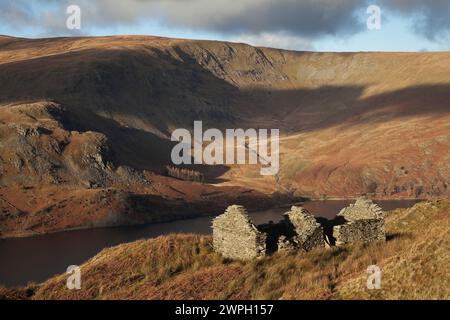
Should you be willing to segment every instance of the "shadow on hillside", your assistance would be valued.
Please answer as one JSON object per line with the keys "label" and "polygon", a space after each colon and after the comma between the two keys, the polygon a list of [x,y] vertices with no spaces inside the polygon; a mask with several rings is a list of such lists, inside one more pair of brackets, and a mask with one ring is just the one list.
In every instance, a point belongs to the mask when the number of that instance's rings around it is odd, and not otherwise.
{"label": "shadow on hillside", "polygon": [[[397,119],[421,116],[438,117],[450,113],[450,83],[447,85],[436,85],[416,86],[364,98],[362,96],[367,87],[360,86],[329,86],[325,85],[315,89],[287,90],[270,91],[260,90],[252,90],[247,93],[253,103],[262,113],[258,115],[258,119],[265,125],[278,124],[283,134],[307,132],[337,126],[346,129],[356,125],[375,124]],[[245,123],[251,126],[253,118],[250,114],[245,118],[241,116]],[[271,119],[265,122],[260,119]]]}
{"label": "shadow on hillside", "polygon": [[[394,118],[421,115],[437,115],[450,112],[450,84],[417,86],[362,98],[366,86],[331,86],[324,82],[322,86],[314,89],[277,90],[267,89],[240,90],[236,85],[220,78],[198,63],[196,59],[177,45],[171,53],[162,49],[142,46],[142,50],[110,49],[89,49],[20,61],[0,64],[0,104],[27,100],[52,100],[71,107],[77,112],[87,109],[94,112],[123,118],[132,125],[138,120],[168,135],[176,127],[192,128],[194,120],[203,120],[205,128],[210,127],[277,127],[288,132],[302,132],[342,124],[348,126],[370,122],[383,122]],[[253,80],[255,84],[265,75],[257,75]]]}
{"label": "shadow on hillside", "polygon": [[[161,170],[170,162],[170,153],[173,143],[141,128],[147,127],[168,136],[174,128],[186,128],[191,129],[195,120],[202,120],[205,128],[280,128],[281,134],[298,133],[339,125],[343,128],[364,123],[379,123],[397,118],[426,115],[435,116],[450,112],[450,85],[428,85],[412,87],[363,98],[366,86],[330,86],[325,83],[316,89],[278,90],[264,89],[241,90],[235,85],[215,75],[180,47],[175,47],[172,53],[157,48],[142,46],[142,50],[108,49],[89,49],[14,62],[0,64],[0,104],[11,103],[27,100],[52,100],[66,106],[71,116],[65,119],[69,126],[72,120],[74,130],[89,130],[101,132],[108,136],[118,165],[130,165],[139,169]],[[194,169],[207,172],[213,180],[228,170],[227,166],[216,166],[212,169],[205,166]],[[254,84],[265,75],[255,75]]]}
{"label": "shadow on hillside", "polygon": [[[120,124],[115,120],[101,116],[89,111],[84,112],[81,114],[74,113],[70,107],[66,110],[54,115],[66,130],[83,132],[90,131],[95,131],[105,134],[108,138],[108,144],[111,148],[111,161],[117,166],[128,166],[140,170],[149,170],[157,172],[162,175],[166,174],[166,165],[171,164],[171,151],[176,142],[171,141],[141,129],[126,127]],[[198,171],[204,175],[207,183],[217,182],[219,176],[223,175],[229,168],[223,165],[217,165],[213,166],[197,165],[181,165],[180,168],[186,168]]]}
{"label": "shadow on hillside", "polygon": [[89,49],[20,61],[0,64],[0,103],[13,103],[26,100],[51,100],[70,107],[78,114],[88,110],[115,118],[119,117],[134,127],[136,123],[154,128],[168,136],[174,127],[192,128],[194,120],[203,120],[206,125],[213,126],[218,123],[233,123],[235,119],[229,107],[234,104],[233,100],[238,93],[237,88],[214,75],[197,64],[185,62],[157,48],[142,49],[142,51],[113,49]]}
{"label": "shadow on hillside", "polygon": [[413,238],[413,234],[408,232],[404,233],[400,233],[396,232],[397,233],[387,233],[386,236],[386,241],[390,241],[398,239],[406,239],[408,240]]}

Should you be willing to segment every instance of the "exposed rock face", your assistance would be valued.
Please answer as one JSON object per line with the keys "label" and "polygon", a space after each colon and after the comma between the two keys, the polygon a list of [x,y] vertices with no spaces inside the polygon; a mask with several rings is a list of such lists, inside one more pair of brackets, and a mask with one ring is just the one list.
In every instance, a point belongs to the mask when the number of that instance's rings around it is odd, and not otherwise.
{"label": "exposed rock face", "polygon": [[[34,226],[28,225],[29,215],[36,215],[41,207],[50,208],[49,216],[56,217],[52,209],[68,201],[74,206],[66,212],[75,222],[86,216],[82,204],[71,196],[99,189],[114,188],[138,194],[161,196],[171,202],[181,198],[189,206],[199,204],[209,210],[210,202],[220,201],[221,208],[244,194],[237,190],[256,190],[245,194],[246,204],[258,206],[261,199],[272,202],[273,194],[320,196],[351,196],[355,194],[367,194],[381,198],[450,197],[450,112],[450,53],[309,53],[253,47],[245,44],[135,36],[35,39],[13,38],[0,42],[0,195],[25,214],[12,217],[8,227],[1,221],[2,233],[40,227],[40,232],[50,228],[38,220]],[[259,177],[259,165],[206,166],[204,186],[163,177],[165,166],[172,163],[170,155],[173,144],[169,138],[174,128],[192,128],[193,120],[203,119],[205,128],[240,128],[277,127],[289,137],[280,141],[280,154],[284,154],[277,177]],[[77,226],[58,223],[51,227],[60,230]],[[195,181],[202,180],[193,172],[181,173]],[[13,210],[10,205],[0,203],[0,212]],[[221,186],[221,196],[216,196],[217,188]],[[428,77],[415,77],[425,73]],[[227,181],[236,187],[229,188]],[[84,227],[96,224],[92,221]]]}
{"label": "exposed rock face", "polygon": [[265,255],[266,251],[266,234],[259,231],[251,221],[244,207],[236,205],[233,205],[228,207],[224,214],[217,217],[213,220],[213,243],[215,251],[227,258],[248,260],[254,258]]}
{"label": "exposed rock face", "polygon": [[[239,187],[219,193],[216,186],[195,184],[162,176],[162,169],[170,157],[170,145],[151,135],[118,124],[85,110],[83,117],[71,111],[69,107],[51,101],[43,100],[35,102],[5,105],[0,108],[0,226],[0,237],[7,237],[59,231],[69,228],[79,228],[148,223],[189,217],[210,211],[212,203],[223,208],[234,198],[239,197],[242,202],[264,207],[272,200],[263,195],[258,199],[267,201],[254,201],[254,192],[243,194]],[[161,148],[140,148],[142,153],[133,148],[140,143],[147,145],[158,143]],[[198,181],[202,177],[195,171],[186,171]],[[120,191],[117,196],[110,194],[109,189]]]}
{"label": "exposed rock face", "polygon": [[291,229],[294,234],[291,240],[294,243],[294,247],[301,250],[308,251],[318,246],[324,246],[324,239],[322,226],[318,223],[314,216],[305,209],[301,207],[292,206],[291,210],[285,214],[285,222],[287,225],[287,233],[290,233]]}
{"label": "exposed rock face", "polygon": [[360,242],[365,243],[376,241],[385,241],[384,218],[384,214],[381,208],[370,200],[359,198],[356,202],[343,209],[338,213],[338,217],[343,217],[346,223],[333,227],[333,236],[336,241],[336,245],[343,245],[343,244]]}

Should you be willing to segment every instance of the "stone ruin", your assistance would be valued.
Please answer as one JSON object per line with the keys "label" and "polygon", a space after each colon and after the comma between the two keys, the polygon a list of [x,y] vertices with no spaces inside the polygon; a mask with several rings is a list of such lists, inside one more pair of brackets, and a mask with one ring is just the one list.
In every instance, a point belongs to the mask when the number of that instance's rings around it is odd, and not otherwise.
{"label": "stone ruin", "polygon": [[213,229],[213,242],[214,250],[226,258],[246,260],[264,256],[277,251],[308,251],[316,247],[335,246],[360,242],[385,241],[384,220],[384,214],[381,208],[368,199],[358,199],[355,203],[341,210],[333,220],[315,217],[305,209],[301,207],[294,206],[284,215],[284,219],[276,223],[272,222],[255,226],[243,206],[233,205],[228,207],[224,213],[213,219],[212,225]]}
{"label": "stone ruin", "polygon": [[250,259],[266,255],[266,234],[258,230],[254,224],[251,221],[244,207],[236,205],[232,205],[227,208],[224,214],[217,217],[213,220],[213,241],[214,249],[225,257],[235,259]]}
{"label": "stone ruin", "polygon": [[[273,244],[268,248],[273,250],[284,251],[297,250],[308,251],[317,246],[324,246],[322,226],[317,222],[314,216],[310,214],[307,210],[301,207],[293,206],[290,211],[284,214],[284,220],[282,220],[276,224],[266,224],[258,226],[261,230],[271,236]],[[273,230],[278,230],[273,236]]]}
{"label": "stone ruin", "polygon": [[358,199],[356,202],[341,210],[337,215],[337,219],[343,218],[345,223],[334,226],[332,235],[335,240],[335,246],[358,242],[366,243],[374,241],[385,241],[384,218],[384,213],[382,209],[371,201],[366,199]]}

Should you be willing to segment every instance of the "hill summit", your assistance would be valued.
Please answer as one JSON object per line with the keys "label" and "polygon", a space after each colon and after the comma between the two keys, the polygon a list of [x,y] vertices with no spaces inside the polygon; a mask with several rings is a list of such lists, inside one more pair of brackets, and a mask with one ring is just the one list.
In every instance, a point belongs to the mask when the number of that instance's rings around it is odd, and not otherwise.
{"label": "hill summit", "polygon": [[[253,47],[246,44],[139,36],[33,39],[5,37],[0,38],[0,130],[2,149],[0,160],[0,199],[2,236],[38,233],[73,228],[151,222],[193,215],[210,210],[212,203],[217,204],[217,213],[231,203],[265,205],[281,194],[316,198],[333,197],[353,197],[366,194],[373,198],[425,198],[450,196],[450,160],[450,53],[332,53],[300,52]],[[167,175],[171,148],[170,133],[177,128],[192,128],[194,120],[202,120],[206,128],[275,128],[280,130],[280,169],[276,176],[260,176],[260,165],[236,165],[198,166],[188,169],[205,178],[203,183],[176,179]]]}

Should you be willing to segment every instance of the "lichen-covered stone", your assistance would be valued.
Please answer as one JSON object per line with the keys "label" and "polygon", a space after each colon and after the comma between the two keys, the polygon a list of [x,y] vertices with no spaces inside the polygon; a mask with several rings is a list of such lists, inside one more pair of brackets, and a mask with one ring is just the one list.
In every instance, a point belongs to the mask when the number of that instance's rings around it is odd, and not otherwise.
{"label": "lichen-covered stone", "polygon": [[213,220],[213,240],[214,250],[227,258],[246,260],[266,255],[266,234],[259,231],[251,221],[244,207],[236,205],[232,205],[227,208],[224,214],[217,217]]}
{"label": "lichen-covered stone", "polygon": [[371,201],[371,200],[363,198],[358,198],[354,204],[351,204],[347,207],[342,209],[337,215],[344,217],[348,221],[354,221],[364,219],[384,219],[384,213],[382,209],[376,204]]}
{"label": "lichen-covered stone", "polygon": [[308,251],[319,246],[324,246],[324,242],[323,229],[321,225],[317,222],[316,218],[305,209],[301,207],[293,206],[290,211],[285,214],[287,224],[292,226],[294,234],[292,238],[293,241],[300,250]]}
{"label": "lichen-covered stone", "polygon": [[333,227],[333,237],[337,246],[352,243],[367,243],[375,241],[385,241],[384,216],[384,211],[370,200],[364,199],[358,199],[355,204],[350,205],[339,212],[338,217],[342,217],[345,219],[345,223]]}
{"label": "lichen-covered stone", "polygon": [[289,212],[285,213],[284,220],[277,223],[272,222],[256,226],[251,221],[244,207],[236,205],[228,207],[225,213],[213,219],[213,240],[214,250],[226,258],[247,260],[267,255],[278,250],[286,252],[297,251],[308,251],[317,247],[330,247],[334,245],[340,245],[360,242],[385,241],[384,214],[381,208],[367,199],[358,199],[355,204],[351,204],[346,208],[342,209],[336,218],[330,221],[323,218],[316,218],[305,209],[301,207],[293,206]]}
{"label": "lichen-covered stone", "polygon": [[377,241],[385,241],[384,221],[381,219],[363,219],[359,220],[353,221],[334,227],[333,232],[333,236],[336,240],[336,246],[352,243],[367,243]]}

